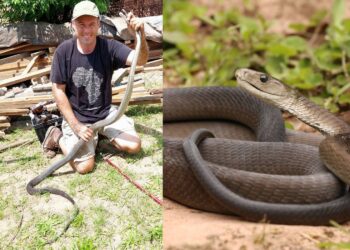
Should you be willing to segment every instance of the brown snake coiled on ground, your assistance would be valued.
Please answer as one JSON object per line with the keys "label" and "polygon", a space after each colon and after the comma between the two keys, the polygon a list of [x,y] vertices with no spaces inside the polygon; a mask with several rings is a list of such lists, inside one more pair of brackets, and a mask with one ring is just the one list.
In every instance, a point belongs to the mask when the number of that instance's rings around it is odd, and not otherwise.
{"label": "brown snake coiled on ground", "polygon": [[[236,88],[209,87],[202,88],[166,89],[164,95],[164,195],[187,206],[213,212],[238,215],[248,220],[258,221],[264,218],[274,223],[293,224],[310,224],[315,225],[328,224],[331,219],[342,223],[350,219],[350,197],[343,183],[326,169],[319,156],[318,145],[324,138],[303,133],[288,132],[286,136],[282,118],[279,110]],[[183,147],[183,138],[189,136],[194,129],[203,127],[209,128],[217,138],[206,138],[213,136],[207,131],[197,131],[184,145],[192,154],[198,154],[194,161],[185,154]],[[198,160],[202,170],[191,170]],[[199,144],[199,151],[196,151],[196,144]],[[295,142],[289,144],[286,140]],[[293,143],[305,143],[309,145]]]}

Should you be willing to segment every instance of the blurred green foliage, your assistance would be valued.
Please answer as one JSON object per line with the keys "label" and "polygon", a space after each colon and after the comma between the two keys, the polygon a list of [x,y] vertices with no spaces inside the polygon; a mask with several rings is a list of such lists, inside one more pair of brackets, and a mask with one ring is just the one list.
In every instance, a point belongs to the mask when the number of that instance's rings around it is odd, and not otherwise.
{"label": "blurred green foliage", "polygon": [[[45,21],[53,23],[61,23],[65,22],[70,21],[72,11],[75,4],[82,0],[0,0],[0,19],[1,23],[11,23],[25,21]],[[96,3],[101,13],[107,12],[109,0],[90,0]]]}
{"label": "blurred green foliage", "polygon": [[[245,16],[235,10],[222,11],[208,17],[206,8],[186,1],[178,0],[164,1],[163,13],[164,17],[164,62],[166,70],[166,80],[172,84],[201,85],[235,85],[234,71],[238,68],[245,67],[267,72],[273,76],[302,91],[317,103],[335,112],[350,108],[350,79],[349,75],[350,61],[350,19],[343,18],[345,0],[334,0],[331,14],[324,10],[314,13],[307,24],[296,23],[289,26],[294,30],[294,35],[285,35],[268,32],[271,23],[259,16],[253,17]],[[330,23],[323,29],[326,19],[331,19]]]}

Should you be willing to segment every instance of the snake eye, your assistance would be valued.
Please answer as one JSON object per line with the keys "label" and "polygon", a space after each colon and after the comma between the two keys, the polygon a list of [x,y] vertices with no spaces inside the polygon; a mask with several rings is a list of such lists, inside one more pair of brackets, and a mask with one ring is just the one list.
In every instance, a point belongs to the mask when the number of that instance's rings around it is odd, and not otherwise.
{"label": "snake eye", "polygon": [[266,83],[267,82],[269,78],[268,75],[264,74],[263,74],[261,75],[260,76],[260,81],[264,83]]}

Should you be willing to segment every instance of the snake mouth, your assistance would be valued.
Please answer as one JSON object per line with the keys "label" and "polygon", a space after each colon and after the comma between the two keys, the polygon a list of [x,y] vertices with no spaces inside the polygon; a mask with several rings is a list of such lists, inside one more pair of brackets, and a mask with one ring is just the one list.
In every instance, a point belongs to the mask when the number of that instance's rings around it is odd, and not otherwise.
{"label": "snake mouth", "polygon": [[247,80],[239,76],[236,76],[238,85],[244,89],[246,91],[247,91],[252,94],[259,97],[263,97],[265,99],[268,95],[268,99],[273,99],[274,96],[276,98],[281,96],[278,95],[274,95],[276,94],[269,93],[261,89]]}
{"label": "snake mouth", "polygon": [[247,87],[245,86],[251,87],[257,90],[258,91],[263,92],[261,89],[252,84],[248,81],[244,79],[240,78],[236,78],[238,79],[238,84],[243,87]]}

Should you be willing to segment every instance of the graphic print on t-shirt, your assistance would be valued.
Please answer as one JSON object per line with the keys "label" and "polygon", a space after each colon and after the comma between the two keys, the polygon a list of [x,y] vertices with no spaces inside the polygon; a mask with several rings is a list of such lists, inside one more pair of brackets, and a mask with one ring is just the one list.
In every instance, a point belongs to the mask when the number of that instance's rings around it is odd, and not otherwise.
{"label": "graphic print on t-shirt", "polygon": [[88,95],[89,104],[92,105],[97,101],[101,93],[100,92],[100,87],[103,80],[103,76],[102,76],[97,72],[95,72],[92,68],[88,70],[83,67],[78,67],[73,74],[72,78],[75,86],[78,88],[84,86],[86,91],[87,91]]}

